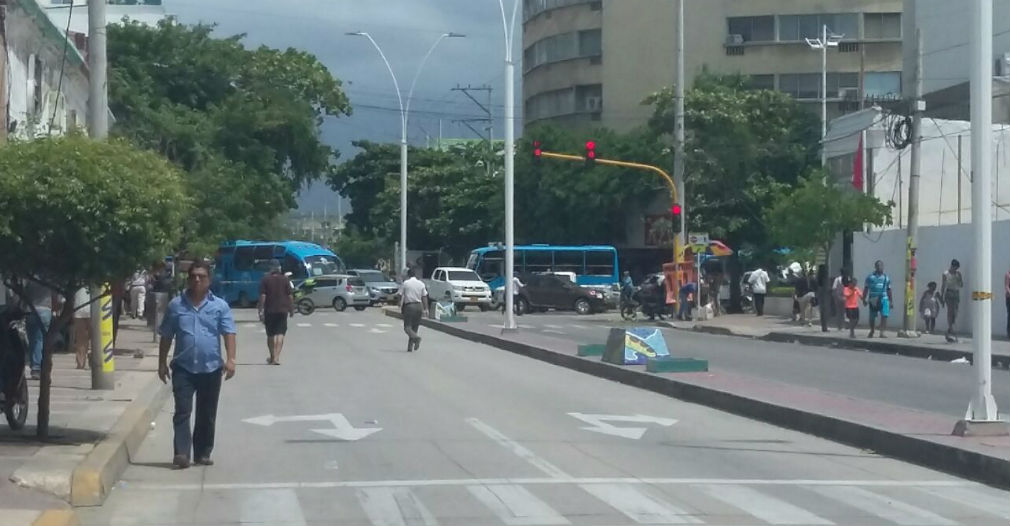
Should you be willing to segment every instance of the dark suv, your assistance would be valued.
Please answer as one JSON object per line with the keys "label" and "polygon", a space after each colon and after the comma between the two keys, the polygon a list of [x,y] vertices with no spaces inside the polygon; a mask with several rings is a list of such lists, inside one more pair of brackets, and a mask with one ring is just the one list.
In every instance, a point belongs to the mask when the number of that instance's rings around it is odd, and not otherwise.
{"label": "dark suv", "polygon": [[589,314],[607,311],[605,295],[599,291],[582,287],[556,275],[544,274],[526,275],[521,278],[525,286],[520,290],[519,309],[525,313],[536,311],[545,311],[552,308],[558,310],[573,310],[579,314]]}

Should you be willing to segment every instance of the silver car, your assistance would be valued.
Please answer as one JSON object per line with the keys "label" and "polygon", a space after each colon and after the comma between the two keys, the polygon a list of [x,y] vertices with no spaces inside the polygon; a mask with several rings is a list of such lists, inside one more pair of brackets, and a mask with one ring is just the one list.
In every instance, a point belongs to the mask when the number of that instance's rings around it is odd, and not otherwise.
{"label": "silver car", "polygon": [[363,280],[370,294],[372,303],[374,305],[385,303],[396,303],[399,299],[399,285],[395,282],[389,279],[388,276],[377,270],[365,269],[355,269],[346,271],[348,275],[359,277]]}
{"label": "silver car", "polygon": [[349,306],[354,307],[355,310],[362,311],[371,304],[371,298],[363,280],[359,277],[347,275],[325,275],[315,278],[316,284],[312,292],[307,296],[316,306],[331,305],[338,311],[344,311]]}

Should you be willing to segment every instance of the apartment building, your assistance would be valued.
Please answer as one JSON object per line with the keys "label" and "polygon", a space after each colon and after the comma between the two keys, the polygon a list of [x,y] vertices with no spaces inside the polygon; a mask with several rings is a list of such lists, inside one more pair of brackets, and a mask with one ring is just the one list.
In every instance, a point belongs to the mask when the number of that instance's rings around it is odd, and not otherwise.
{"label": "apartment building", "polygon": [[[168,16],[161,0],[105,0],[108,5],[105,13],[109,24],[121,22],[124,18],[150,25],[154,25]],[[86,35],[88,31],[87,0],[39,0],[52,21],[59,27],[65,28],[69,26],[71,32]]]}
{"label": "apartment building", "polygon": [[[829,117],[857,107],[861,92],[871,100],[900,98],[902,89],[902,0],[685,0],[685,71],[689,81],[702,71],[748,74],[755,86],[782,90],[805,102],[820,102],[821,54],[808,46],[805,38],[819,38],[824,24],[837,36],[840,46],[830,49],[827,62]],[[525,126],[549,121],[566,126],[604,126],[625,131],[645,123],[652,110],[641,103],[648,95],[675,82],[675,2],[651,0],[524,0],[523,24],[523,91]]]}

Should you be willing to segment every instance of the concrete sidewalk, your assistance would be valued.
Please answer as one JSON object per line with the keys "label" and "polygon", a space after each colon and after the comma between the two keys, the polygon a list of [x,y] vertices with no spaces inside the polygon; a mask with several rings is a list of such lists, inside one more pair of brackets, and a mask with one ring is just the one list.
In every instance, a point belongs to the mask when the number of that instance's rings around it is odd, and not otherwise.
{"label": "concrete sidewalk", "polygon": [[76,370],[73,353],[54,354],[53,384],[51,392],[50,440],[42,444],[35,439],[35,421],[37,414],[38,381],[29,382],[31,400],[28,425],[20,431],[11,431],[4,421],[0,426],[0,518],[17,517],[17,524],[72,524],[76,522],[71,506],[99,503],[129,461],[131,444],[140,442],[152,421],[151,414],[159,409],[167,397],[168,391],[156,377],[157,351],[151,332],[142,321],[123,319],[117,342],[115,365],[115,389],[110,391],[91,390],[90,370]]}
{"label": "concrete sidewalk", "polygon": [[[597,357],[578,357],[576,343],[546,335],[526,332],[502,334],[500,330],[480,323],[440,323],[433,320],[423,320],[425,325],[453,335],[583,372],[792,429],[878,452],[885,455],[1005,488],[1010,487],[1010,437],[959,437],[951,435],[955,422],[950,416],[911,409],[790,384],[722,371],[716,362],[707,373],[648,373],[643,366],[618,366],[603,362]],[[399,313],[391,309],[386,314],[398,318]]]}
{"label": "concrete sidewalk", "polygon": [[[956,343],[947,343],[943,334],[922,334],[917,338],[901,338],[896,334],[900,328],[900,320],[891,320],[898,323],[898,327],[889,326],[886,337],[868,339],[868,327],[856,327],[856,338],[849,338],[848,330],[838,331],[836,322],[829,324],[829,332],[822,332],[819,321],[808,327],[783,317],[767,316],[760,317],[749,314],[729,314],[707,320],[690,322],[674,321],[670,324],[675,328],[718,334],[755,338],[769,341],[788,342],[833,347],[948,361],[959,360],[973,361],[971,337],[959,337]],[[992,367],[1004,369],[1010,368],[1010,342],[994,338],[992,346]]]}

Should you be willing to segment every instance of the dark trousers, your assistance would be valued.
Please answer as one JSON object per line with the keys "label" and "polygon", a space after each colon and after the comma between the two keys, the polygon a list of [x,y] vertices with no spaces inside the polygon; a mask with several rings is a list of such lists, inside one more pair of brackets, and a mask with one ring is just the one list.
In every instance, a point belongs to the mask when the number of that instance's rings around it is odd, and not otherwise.
{"label": "dark trousers", "polygon": [[[221,369],[210,373],[192,373],[181,367],[173,367],[172,383],[175,402],[175,411],[173,419],[174,429],[174,454],[190,458],[191,450],[195,459],[209,459],[214,445],[216,415],[222,379]],[[194,402],[194,394],[196,401],[195,423],[191,433],[190,423]]]}
{"label": "dark trousers", "polygon": [[754,301],[755,309],[757,316],[764,316],[764,307],[766,294],[760,293],[754,293]]}

